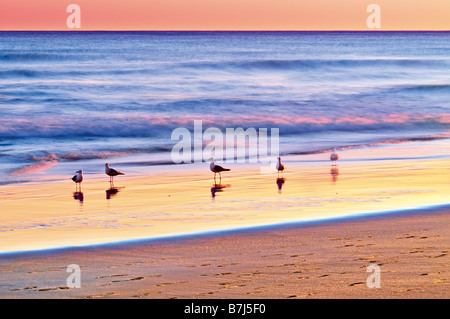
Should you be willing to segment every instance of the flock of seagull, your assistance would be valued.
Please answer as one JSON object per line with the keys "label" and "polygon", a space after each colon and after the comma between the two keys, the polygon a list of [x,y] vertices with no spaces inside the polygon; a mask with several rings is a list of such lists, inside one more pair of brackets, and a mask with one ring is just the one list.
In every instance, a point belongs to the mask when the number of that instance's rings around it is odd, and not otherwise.
{"label": "flock of seagull", "polygon": [[[109,163],[106,163],[105,166],[105,172],[110,178],[110,184],[113,184],[114,176],[122,175],[126,175],[124,173],[119,171],[115,169],[110,167]],[[77,174],[73,176],[72,179],[76,184],[76,188],[79,189],[81,189],[81,182],[82,184],[84,178],[83,176],[83,172],[84,171],[80,170],[75,173]]]}
{"label": "flock of seagull", "polygon": [[[221,173],[226,171],[230,171],[230,168],[225,168],[221,166],[216,164],[213,158],[210,165],[210,169],[214,174],[214,179],[216,182],[216,174],[218,174],[221,181]],[[110,166],[107,162],[105,165],[105,174],[110,177],[110,184],[113,184],[115,176],[121,175],[125,175],[124,173],[115,169],[110,167]],[[78,170],[72,179],[76,184],[76,189],[81,189],[81,184],[83,181],[83,170]],[[284,171],[286,167],[281,161],[281,157],[278,157],[278,161],[276,165],[276,170],[277,168],[278,175]],[[332,162],[332,166],[336,165],[336,161],[339,159],[338,155],[335,151],[335,149],[333,149],[330,159]]]}

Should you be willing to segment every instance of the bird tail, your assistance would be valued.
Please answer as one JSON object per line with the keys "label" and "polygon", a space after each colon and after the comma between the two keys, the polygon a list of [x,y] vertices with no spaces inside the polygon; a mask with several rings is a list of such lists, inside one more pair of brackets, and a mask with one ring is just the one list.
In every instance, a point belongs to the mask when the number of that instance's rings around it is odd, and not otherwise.
{"label": "bird tail", "polygon": [[224,171],[228,171],[232,170],[227,168],[225,169],[224,170]]}

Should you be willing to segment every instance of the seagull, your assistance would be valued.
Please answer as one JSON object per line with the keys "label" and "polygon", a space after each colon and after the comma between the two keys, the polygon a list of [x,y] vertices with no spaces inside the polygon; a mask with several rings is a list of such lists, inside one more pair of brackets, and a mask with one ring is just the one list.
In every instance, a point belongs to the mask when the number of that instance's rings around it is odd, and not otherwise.
{"label": "seagull", "polygon": [[285,169],[285,165],[281,163],[281,157],[278,157],[278,163],[276,164],[276,168],[278,172],[278,175],[281,171],[282,173]]}
{"label": "seagull", "polygon": [[112,183],[113,182],[114,176],[121,175],[125,175],[125,174],[115,169],[111,168],[110,167],[108,163],[106,163],[105,166],[105,172],[109,177],[110,175],[110,183]]}
{"label": "seagull", "polygon": [[334,147],[331,155],[330,158],[331,162],[332,160],[332,165],[336,165],[336,162],[339,158],[338,154],[335,152],[335,148]]}
{"label": "seagull", "polygon": [[75,173],[77,174],[73,176],[72,179],[76,184],[76,188],[77,187],[79,186],[81,189],[81,185],[80,185],[83,180],[83,171],[81,170],[79,170]]}
{"label": "seagull", "polygon": [[213,173],[214,171],[214,180],[216,177],[216,173],[218,173],[221,180],[221,172],[226,171],[230,171],[230,169],[224,168],[222,166],[218,165],[215,164],[215,160],[213,159],[212,158],[212,163],[210,165],[210,169]]}

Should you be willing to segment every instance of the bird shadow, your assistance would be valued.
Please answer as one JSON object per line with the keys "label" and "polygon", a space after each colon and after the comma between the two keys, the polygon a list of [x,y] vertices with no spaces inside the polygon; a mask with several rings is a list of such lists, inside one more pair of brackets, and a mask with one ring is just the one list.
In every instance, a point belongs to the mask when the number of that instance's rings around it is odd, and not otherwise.
{"label": "bird shadow", "polygon": [[278,190],[278,193],[281,193],[282,191],[283,186],[285,183],[285,178],[283,177],[277,177],[276,182]]}
{"label": "bird shadow", "polygon": [[79,204],[83,204],[84,200],[84,196],[83,192],[76,190],[73,194],[73,198],[78,201],[81,203]]}
{"label": "bird shadow", "polygon": [[333,165],[335,166],[332,166],[330,172],[332,180],[332,183],[335,184],[337,182],[339,174],[339,170],[337,166]]}
{"label": "bird shadow", "polygon": [[215,193],[224,192],[222,191],[226,188],[228,188],[232,185],[228,184],[220,184],[214,183],[212,187],[211,188],[211,195],[213,199],[218,195]]}
{"label": "bird shadow", "polygon": [[109,200],[114,197],[119,193],[121,189],[125,188],[123,187],[116,187],[112,184],[110,184],[110,188],[106,190],[106,199]]}

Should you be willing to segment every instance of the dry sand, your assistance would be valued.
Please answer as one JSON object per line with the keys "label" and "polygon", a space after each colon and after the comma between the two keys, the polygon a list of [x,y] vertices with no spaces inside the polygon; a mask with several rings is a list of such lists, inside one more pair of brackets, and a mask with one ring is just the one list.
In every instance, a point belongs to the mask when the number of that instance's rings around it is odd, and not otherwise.
{"label": "dry sand", "polygon": [[[5,298],[222,298],[441,298],[449,298],[449,264],[450,207],[431,210],[312,224],[237,231],[201,236],[109,246],[71,249],[14,255],[4,255],[0,257],[0,297]],[[66,279],[70,275],[66,271],[68,264],[78,264],[81,268],[81,288],[67,289]],[[366,281],[371,273],[366,272],[368,264],[379,264],[381,272],[381,288],[367,288]]]}

